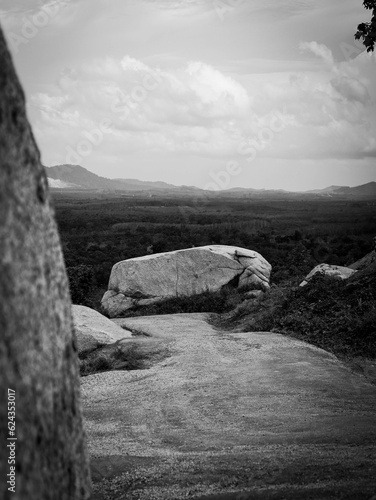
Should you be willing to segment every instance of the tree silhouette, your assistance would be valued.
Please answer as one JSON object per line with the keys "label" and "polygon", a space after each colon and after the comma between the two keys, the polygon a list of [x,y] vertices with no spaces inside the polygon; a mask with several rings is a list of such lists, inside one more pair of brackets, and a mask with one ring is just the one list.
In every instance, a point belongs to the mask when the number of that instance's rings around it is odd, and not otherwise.
{"label": "tree silhouette", "polygon": [[360,40],[362,37],[362,41],[368,52],[374,51],[374,47],[376,40],[376,0],[364,0],[363,5],[365,9],[372,10],[372,17],[370,22],[366,23],[362,23],[358,25],[358,30],[355,35],[355,39]]}

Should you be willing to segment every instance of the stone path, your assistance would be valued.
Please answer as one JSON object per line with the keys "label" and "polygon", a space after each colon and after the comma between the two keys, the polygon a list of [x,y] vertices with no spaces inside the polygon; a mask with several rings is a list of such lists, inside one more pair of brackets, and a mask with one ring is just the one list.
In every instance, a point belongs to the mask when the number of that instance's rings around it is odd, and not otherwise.
{"label": "stone path", "polygon": [[376,387],[348,369],[333,356],[308,344],[274,333],[232,333],[217,331],[207,323],[205,314],[178,314],[115,320],[120,325],[148,333],[155,345],[168,349],[170,356],[146,370],[109,372],[89,376],[82,379],[82,396],[94,484],[94,500],[116,499],[139,500],[195,498],[243,500],[250,499],[370,499],[376,492]]}

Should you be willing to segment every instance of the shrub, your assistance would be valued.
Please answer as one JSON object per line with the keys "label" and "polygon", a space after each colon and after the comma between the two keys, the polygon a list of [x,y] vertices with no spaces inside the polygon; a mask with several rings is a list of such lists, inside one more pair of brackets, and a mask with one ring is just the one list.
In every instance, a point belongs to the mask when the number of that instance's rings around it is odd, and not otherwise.
{"label": "shrub", "polygon": [[67,267],[67,273],[69,281],[70,290],[72,302],[75,304],[90,305],[87,302],[87,298],[89,294],[96,284],[95,282],[94,273],[93,267],[87,265],[81,264],[77,266]]}
{"label": "shrub", "polygon": [[285,334],[311,343],[342,357],[351,357],[362,356],[370,358],[376,358],[376,283],[375,275],[366,274],[360,279],[355,275],[346,282],[330,277],[319,275],[313,278],[309,284],[304,287],[289,288],[273,287],[262,297],[256,301],[245,302],[236,307],[234,311],[220,317],[216,324],[229,328],[245,331],[272,331]]}
{"label": "shrub", "polygon": [[230,311],[243,300],[245,290],[241,290],[227,286],[216,292],[207,291],[197,295],[191,296],[186,296],[170,298],[149,306],[144,306],[136,307],[124,313],[124,317],[165,314],[204,312],[220,313]]}
{"label": "shrub", "polygon": [[80,355],[80,373],[82,377],[91,374],[105,371],[118,370],[130,370],[145,369],[148,361],[152,359],[157,360],[162,359],[168,355],[166,348],[159,348],[141,345],[136,343],[126,343],[123,345],[115,344],[105,346],[97,349],[86,355]]}
{"label": "shrub", "polygon": [[108,370],[111,366],[111,362],[109,358],[104,355],[101,355],[94,359],[94,360],[92,364],[92,367],[96,372]]}

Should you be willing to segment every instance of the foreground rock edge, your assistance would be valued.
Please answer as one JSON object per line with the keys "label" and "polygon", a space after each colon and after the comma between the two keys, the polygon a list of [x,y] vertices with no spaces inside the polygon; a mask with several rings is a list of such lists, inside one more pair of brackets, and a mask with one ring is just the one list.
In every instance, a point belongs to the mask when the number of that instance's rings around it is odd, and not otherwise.
{"label": "foreground rock edge", "polygon": [[[0,450],[1,477],[0,484],[0,497],[5,499],[24,500],[87,500],[90,496],[90,477],[86,444],[82,422],[79,388],[78,363],[71,313],[71,307],[67,280],[60,243],[51,205],[46,176],[40,161],[40,155],[25,113],[25,100],[3,34],[0,28],[0,293],[0,363],[2,372],[0,379],[2,402],[0,410],[1,435],[10,437]],[[15,430],[12,430],[12,413],[6,413],[15,408]],[[6,405],[6,396],[10,405]]]}

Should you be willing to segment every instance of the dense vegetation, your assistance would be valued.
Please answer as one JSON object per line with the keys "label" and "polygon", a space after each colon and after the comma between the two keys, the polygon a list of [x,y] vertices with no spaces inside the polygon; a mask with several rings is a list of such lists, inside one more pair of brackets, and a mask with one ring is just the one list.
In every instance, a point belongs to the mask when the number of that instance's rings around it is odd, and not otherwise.
{"label": "dense vegetation", "polygon": [[255,250],[261,253],[273,266],[273,283],[278,284],[292,280],[296,282],[318,263],[323,262],[347,265],[360,258],[372,249],[372,238],[376,231],[376,217],[374,204],[366,201],[357,202],[324,200],[262,201],[245,198],[216,197],[199,199],[130,195],[116,196],[89,193],[84,195],[56,193],[54,196],[58,223],[62,240],[67,268],[70,278],[73,301],[98,308],[101,295],[106,289],[112,266],[118,261],[146,254],[149,250],[154,253],[210,244],[222,244],[235,245]]}
{"label": "dense vegetation", "polygon": [[228,314],[221,317],[219,322],[221,326],[225,326],[242,331],[270,331],[287,334],[299,339],[304,340],[327,350],[343,358],[352,357],[367,357],[376,358],[376,268],[360,272],[344,282],[331,277],[316,275],[306,287],[280,287],[272,286],[271,290],[255,301],[244,301]]}
{"label": "dense vegetation", "polygon": [[375,335],[376,320],[375,281],[356,282],[349,279],[350,288],[335,280],[319,280],[303,289],[297,287],[304,276],[318,263],[349,265],[371,251],[376,230],[375,202],[322,199],[264,200],[218,196],[203,199],[164,197],[138,194],[130,195],[74,194],[56,193],[55,198],[56,213],[61,235],[73,301],[100,310],[100,300],[106,288],[112,266],[118,261],[152,252],[168,251],[195,246],[218,244],[235,245],[259,251],[273,266],[271,290],[260,299],[249,300],[244,292],[226,288],[215,294],[205,294],[192,298],[179,298],[135,311],[130,314],[156,314],[203,311],[223,313],[220,323],[230,328],[274,331],[289,334],[308,341],[342,356],[363,356],[376,358]]}

